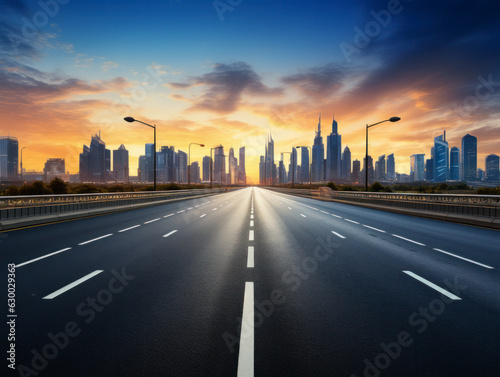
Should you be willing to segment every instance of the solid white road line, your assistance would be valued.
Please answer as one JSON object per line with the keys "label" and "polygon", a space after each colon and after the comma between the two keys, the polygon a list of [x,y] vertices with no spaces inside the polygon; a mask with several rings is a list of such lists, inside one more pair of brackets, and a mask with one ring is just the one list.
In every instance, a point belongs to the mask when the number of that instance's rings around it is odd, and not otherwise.
{"label": "solid white road line", "polygon": [[344,218],[344,220],[355,224],[361,224],[359,222],[352,220]]}
{"label": "solid white road line", "polygon": [[440,249],[434,248],[433,249],[433,250],[449,255],[462,260],[478,265],[488,269],[494,269],[494,267],[480,263],[470,259],[462,257],[446,251]]}
{"label": "solid white road line", "polygon": [[346,238],[342,235],[334,231],[331,231],[332,233],[340,238],[344,239]]}
{"label": "solid white road line", "polygon": [[160,218],[157,218],[146,222],[143,223],[146,224],[147,224],[160,220]]}
{"label": "solid white road line", "polygon": [[240,338],[240,344],[238,362],[237,377],[254,377],[254,299],[254,282],[245,282],[245,288],[243,310],[242,322]]}
{"label": "solid white road line", "polygon": [[162,236],[165,238],[168,237],[173,234],[177,232],[177,230],[174,230]]}
{"label": "solid white road line", "polygon": [[34,262],[63,252],[67,251],[71,249],[71,247],[68,247],[55,252],[50,253],[40,257],[27,261],[19,264],[15,266],[17,268]]}
{"label": "solid white road line", "polygon": [[254,246],[248,246],[248,251],[247,264],[247,268],[254,268]]}
{"label": "solid white road line", "polygon": [[206,216],[206,214],[204,214],[199,217],[202,218]]}
{"label": "solid white road line", "polygon": [[180,210],[182,211],[178,211],[177,214],[185,212],[185,210]]}
{"label": "solid white road line", "polygon": [[421,246],[427,246],[424,244],[410,239],[394,234],[392,234],[393,236],[413,243]]}
{"label": "solid white road line", "polygon": [[166,218],[174,215],[174,213],[170,214],[163,217]]}
{"label": "solid white road line", "polygon": [[379,232],[386,233],[385,231],[377,228],[366,225],[363,224],[364,227],[374,230]]}
{"label": "solid white road line", "polygon": [[253,227],[254,226],[254,222],[252,219],[250,222],[250,227]]}
{"label": "solid white road line", "polygon": [[142,226],[139,224],[128,228],[127,228],[117,231],[119,232],[123,232],[136,228]]}
{"label": "solid white road line", "polygon": [[254,241],[254,232],[255,231],[251,230],[249,232],[249,241]]}
{"label": "solid white road line", "polygon": [[45,299],[52,299],[67,291],[76,286],[93,277],[102,272],[104,271],[102,270],[97,270],[93,272],[69,284],[42,298]]}
{"label": "solid white road line", "polygon": [[442,288],[429,281],[410,271],[405,271],[403,270],[404,273],[423,283],[439,292],[453,300],[461,300],[461,298]]}
{"label": "solid white road line", "polygon": [[99,240],[107,237],[112,236],[112,234],[109,234],[93,239],[77,244],[79,245],[83,245]]}
{"label": "solid white road line", "polygon": [[303,217],[306,218],[307,216],[303,214],[299,214]]}
{"label": "solid white road line", "polygon": [[333,216],[337,218],[343,219],[342,218],[342,217],[334,214],[330,214]]}

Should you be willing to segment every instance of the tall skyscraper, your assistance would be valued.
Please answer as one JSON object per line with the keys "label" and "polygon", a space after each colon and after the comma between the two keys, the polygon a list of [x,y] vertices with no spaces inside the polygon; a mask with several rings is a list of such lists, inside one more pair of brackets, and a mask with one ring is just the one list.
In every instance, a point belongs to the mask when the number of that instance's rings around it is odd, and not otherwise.
{"label": "tall skyscraper", "polygon": [[213,162],[214,164],[213,168],[212,177],[213,182],[223,183],[225,180],[225,173],[226,169],[225,164],[225,160],[224,149],[221,144],[221,146],[215,149],[214,150],[214,158]]}
{"label": "tall skyscraper", "polygon": [[110,165],[110,150],[105,148],[105,143],[101,140],[100,133],[92,136],[91,140],[90,147],[84,145],[83,149],[83,153],[80,154],[80,181],[85,182],[103,182],[109,179]]}
{"label": "tall skyscraper", "polygon": [[356,159],[356,160],[353,161],[353,166],[352,170],[351,181],[357,183],[361,182],[361,178],[360,173],[361,173],[360,166],[360,161]]}
{"label": "tall skyscraper", "polygon": [[139,181],[142,182],[147,182],[147,177],[146,156],[139,156],[138,163],[138,173],[137,171]]}
{"label": "tall skyscraper", "polygon": [[266,168],[265,174],[266,184],[271,185],[276,184],[276,180],[277,172],[276,165],[274,161],[274,141],[272,137],[271,133],[269,134],[267,143],[265,151],[265,170]]}
{"label": "tall skyscraper", "polygon": [[434,165],[433,169],[434,173],[434,182],[443,182],[449,179],[449,150],[448,143],[446,140],[446,131],[444,131],[444,134],[434,138],[434,154],[433,161]]}
{"label": "tall skyscraper", "polygon": [[312,148],[312,156],[311,177],[312,182],[319,182],[324,180],[324,148],[323,139],[321,136],[321,114],[319,117],[318,129],[315,133],[314,144]]}
{"label": "tall skyscraper", "polygon": [[459,148],[455,147],[452,147],[450,151],[450,172],[449,176],[451,180],[459,180],[460,178],[460,152]]}
{"label": "tall skyscraper", "polygon": [[246,185],[246,176],[245,157],[245,148],[244,146],[239,148],[239,164],[238,183],[241,184]]}
{"label": "tall skyscraper", "polygon": [[372,156],[368,155],[368,160],[365,156],[363,159],[363,164],[362,179],[363,183],[365,181],[366,173],[366,169],[368,169],[368,184],[370,184],[374,183],[374,177],[375,179],[373,161]]}
{"label": "tall skyscraper", "polygon": [[298,165],[297,153],[297,149],[292,147],[291,153],[290,156],[290,162],[288,172],[288,181],[294,183],[292,182],[296,182],[299,180]]}
{"label": "tall skyscraper", "polygon": [[152,143],[145,144],[146,167],[145,173],[143,177],[145,182],[153,182],[154,180],[154,144]]}
{"label": "tall skyscraper", "polygon": [[342,154],[342,178],[347,180],[350,181],[351,179],[351,154],[350,149],[346,145]]}
{"label": "tall skyscraper", "polygon": [[121,182],[129,182],[129,155],[128,151],[122,143],[117,150],[113,150],[113,168],[114,178]]}
{"label": "tall skyscraper", "polygon": [[491,154],[486,157],[485,161],[486,175],[486,180],[491,181],[499,181],[500,179],[500,160],[499,156],[494,154]]}
{"label": "tall skyscraper", "polygon": [[461,158],[461,167],[460,179],[467,181],[472,181],[476,180],[477,160],[477,138],[467,133],[462,139]]}
{"label": "tall skyscraper", "polygon": [[196,161],[191,163],[190,172],[191,176],[190,178],[190,182],[195,183],[200,183],[200,167],[198,162]]}
{"label": "tall skyscraper", "polygon": [[265,172],[266,167],[265,160],[265,156],[260,156],[259,169],[259,184],[261,185],[265,185],[266,183],[266,176],[265,178],[266,170]]}
{"label": "tall skyscraper", "polygon": [[391,181],[395,181],[396,177],[395,162],[394,154],[393,153],[387,156],[387,180]]}
{"label": "tall skyscraper", "polygon": [[286,171],[283,159],[283,154],[279,162],[279,170],[278,168],[279,174],[279,184],[283,184],[287,183],[287,180]]}
{"label": "tall skyscraper", "polygon": [[326,177],[325,177],[327,181],[332,181],[341,177],[341,135],[338,134],[338,125],[334,118],[332,124],[332,130],[331,134],[327,136],[327,146],[326,169]]}
{"label": "tall skyscraper", "polygon": [[179,149],[177,153],[178,159],[178,171],[179,175],[178,180],[179,183],[187,183],[188,181],[188,171],[187,167],[188,163],[188,154],[180,150]]}
{"label": "tall skyscraper", "polygon": [[18,180],[18,162],[19,148],[18,139],[14,137],[6,136],[0,136],[0,180]]}
{"label": "tall skyscraper", "polygon": [[425,177],[426,181],[431,182],[433,181],[434,177],[434,168],[433,170],[434,162],[432,158],[430,159],[426,159],[425,170],[426,170],[425,175],[426,173]]}
{"label": "tall skyscraper", "polygon": [[377,179],[380,183],[380,181],[385,181],[386,179],[386,162],[385,155],[381,155],[383,156],[379,156],[378,161],[378,170]]}
{"label": "tall skyscraper", "polygon": [[207,182],[210,181],[210,156],[205,156],[204,155],[202,164],[203,176],[203,181]]}
{"label": "tall skyscraper", "polygon": [[415,154],[411,156],[410,157],[410,180],[417,181],[424,181],[426,177],[425,174],[425,154]]}
{"label": "tall skyscraper", "polygon": [[310,179],[310,168],[309,149],[306,147],[301,147],[301,162],[300,177],[300,181],[304,183],[305,182],[309,183]]}
{"label": "tall skyscraper", "polygon": [[236,183],[237,175],[236,177],[237,169],[237,160],[234,155],[234,148],[231,147],[229,150],[228,165],[229,163],[229,175],[230,179],[229,184],[234,184]]}

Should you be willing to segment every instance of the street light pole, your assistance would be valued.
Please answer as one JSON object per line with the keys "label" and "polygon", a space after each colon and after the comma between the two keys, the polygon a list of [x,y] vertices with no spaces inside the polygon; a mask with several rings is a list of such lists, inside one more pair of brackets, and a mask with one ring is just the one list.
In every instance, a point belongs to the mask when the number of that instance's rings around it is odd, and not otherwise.
{"label": "street light pole", "polygon": [[23,181],[23,166],[22,153],[23,149],[27,148],[26,147],[22,147],[21,149],[21,153],[20,170],[20,180]]}
{"label": "street light pole", "polygon": [[202,147],[204,147],[204,144],[194,143],[190,143],[188,149],[188,187],[190,187],[191,170],[190,157],[190,148],[192,144],[198,145]]}
{"label": "street light pole", "polygon": [[366,124],[366,141],[365,162],[365,190],[367,193],[368,189],[368,130],[369,128],[384,122],[390,121],[391,122],[396,122],[400,120],[402,118],[398,117],[391,117],[391,118],[381,121],[371,125]]}
{"label": "street light pole", "polygon": [[133,118],[134,117],[125,117],[124,120],[128,122],[138,122],[143,124],[154,129],[154,148],[153,152],[154,166],[154,191],[156,191],[157,184],[156,165],[157,164],[156,157],[156,125],[151,125],[141,121]]}

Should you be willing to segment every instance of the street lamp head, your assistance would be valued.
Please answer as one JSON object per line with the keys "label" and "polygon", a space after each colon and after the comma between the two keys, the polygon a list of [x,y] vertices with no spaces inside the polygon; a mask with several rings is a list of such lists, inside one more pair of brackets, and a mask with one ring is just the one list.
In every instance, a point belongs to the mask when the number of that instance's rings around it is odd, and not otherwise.
{"label": "street lamp head", "polygon": [[205,147],[205,145],[204,144],[200,144],[201,147]]}
{"label": "street lamp head", "polygon": [[396,122],[402,119],[399,117],[392,117],[388,120],[390,120],[390,122]]}
{"label": "street lamp head", "polygon": [[132,117],[125,117],[124,120],[128,122],[133,122],[136,120]]}

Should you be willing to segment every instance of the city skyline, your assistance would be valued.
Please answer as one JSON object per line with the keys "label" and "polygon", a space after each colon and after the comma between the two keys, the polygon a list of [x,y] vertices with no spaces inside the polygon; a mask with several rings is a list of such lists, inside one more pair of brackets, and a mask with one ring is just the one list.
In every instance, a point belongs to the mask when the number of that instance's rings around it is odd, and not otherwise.
{"label": "city skyline", "polygon": [[[391,149],[401,173],[410,174],[407,149],[414,154],[428,154],[427,139],[438,137],[445,128],[449,144],[460,148],[461,137],[468,132],[481,140],[477,167],[483,169],[486,156],[496,153],[500,138],[498,131],[499,71],[496,63],[499,59],[497,24],[498,4],[465,2],[453,5],[404,1],[385,2],[371,1],[345,3],[317,2],[314,6],[300,2],[242,2],[225,12],[215,8],[212,2],[199,1],[162,3],[125,1],[112,5],[96,1],[72,2],[55,1],[43,3],[3,2],[0,20],[0,115],[3,119],[0,134],[16,136],[24,150],[23,162],[26,169],[41,171],[46,158],[65,158],[67,171],[77,173],[81,146],[100,129],[110,151],[126,144],[131,160],[130,170],[136,170],[146,143],[152,142],[151,132],[140,125],[125,124],[122,117],[133,116],[157,127],[158,145],[175,145],[183,151],[193,142],[246,148],[249,183],[258,183],[258,166],[262,143],[271,130],[276,142],[274,149],[280,153],[289,145],[310,145],[310,134],[314,129],[318,113],[330,114],[333,108],[352,156],[362,157],[364,146],[364,126],[397,114],[404,122],[384,125],[372,130],[370,137],[370,154],[376,158]],[[202,162],[204,151],[192,149],[192,161]]]}

